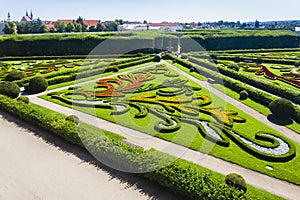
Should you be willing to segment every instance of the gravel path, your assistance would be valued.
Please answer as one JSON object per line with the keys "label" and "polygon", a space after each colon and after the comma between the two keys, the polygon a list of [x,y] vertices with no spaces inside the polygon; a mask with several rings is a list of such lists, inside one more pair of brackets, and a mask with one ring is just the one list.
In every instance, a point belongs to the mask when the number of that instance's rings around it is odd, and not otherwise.
{"label": "gravel path", "polygon": [[147,200],[151,199],[174,200],[182,200],[183,198],[170,192],[164,188],[155,185],[148,181],[137,176],[114,171],[96,162],[88,153],[77,147],[66,142],[60,138],[32,127],[15,119],[9,115],[0,113],[0,154],[1,160],[0,183],[0,199],[11,200],[21,199],[32,200],[38,199],[53,200],[73,199],[76,200],[90,200],[94,199],[109,200]]}

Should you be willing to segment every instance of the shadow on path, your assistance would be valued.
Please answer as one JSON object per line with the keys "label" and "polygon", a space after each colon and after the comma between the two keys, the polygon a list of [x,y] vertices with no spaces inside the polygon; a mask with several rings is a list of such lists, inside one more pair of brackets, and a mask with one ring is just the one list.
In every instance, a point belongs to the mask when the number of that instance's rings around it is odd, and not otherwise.
{"label": "shadow on path", "polygon": [[293,124],[293,120],[289,119],[279,119],[275,116],[273,114],[269,114],[271,115],[268,115],[267,119],[271,122],[277,125],[284,126]]}
{"label": "shadow on path", "polygon": [[23,128],[33,133],[35,136],[40,138],[47,143],[56,147],[64,152],[68,154],[70,153],[82,160],[82,163],[87,163],[94,166],[98,169],[103,171],[109,174],[111,180],[115,179],[122,183],[127,185],[126,188],[130,188],[132,187],[140,193],[147,196],[152,200],[186,200],[187,198],[173,193],[167,188],[163,187],[140,176],[136,174],[132,174],[118,171],[110,168],[104,165],[97,160],[90,154],[84,149],[70,143],[58,136],[36,127],[28,123],[22,121],[16,118],[10,114],[1,111],[0,115],[9,122],[16,124],[19,128]]}

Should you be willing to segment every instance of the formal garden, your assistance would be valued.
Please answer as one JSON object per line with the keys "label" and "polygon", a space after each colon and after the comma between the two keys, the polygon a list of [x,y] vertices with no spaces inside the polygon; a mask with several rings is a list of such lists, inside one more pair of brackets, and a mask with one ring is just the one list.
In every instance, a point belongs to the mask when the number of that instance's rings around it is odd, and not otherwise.
{"label": "formal garden", "polygon": [[[255,198],[280,199],[280,198],[246,184],[241,176],[234,174],[226,177],[199,166],[178,158],[171,166],[164,166],[173,157],[152,149],[148,151],[123,142],[125,138],[114,133],[102,130],[80,121],[80,116],[65,116],[42,106],[30,103],[30,94],[37,94],[39,98],[67,108],[71,108],[149,135],[196,150],[252,170],[295,184],[300,186],[300,175],[294,172],[299,168],[299,144],[281,132],[275,130],[253,116],[201,86],[198,81],[202,81],[223,92],[268,117],[270,122],[290,129],[300,134],[300,95],[300,72],[299,68],[300,54],[298,49],[287,49],[283,51],[279,49],[267,50],[215,50],[208,52],[189,52],[180,57],[170,53],[158,56],[155,48],[146,48],[148,43],[160,49],[166,45],[180,41],[184,49],[190,49],[185,39],[186,35],[198,37],[198,41],[210,45],[223,39],[218,33],[198,33],[186,32],[179,40],[174,33],[169,38],[162,34],[151,40],[147,37],[137,39],[136,35],[126,39],[126,44],[136,40],[139,45],[142,40],[142,52],[130,52],[126,54],[108,54],[84,56],[75,51],[75,56],[63,55],[63,50],[54,51],[55,44],[46,50],[54,53],[49,56],[32,56],[34,50],[23,53],[16,51],[17,57],[2,57],[0,63],[0,108],[28,122],[61,136],[70,142],[89,149],[119,165],[127,163],[126,167],[143,171],[145,160],[158,170],[148,173],[142,173],[143,176],[192,199],[202,199],[222,196],[225,199],[250,199]],[[82,51],[87,51],[106,36],[72,36],[68,39],[56,38],[52,36],[42,39],[37,36],[36,43],[42,47],[45,41],[52,40],[60,45],[86,41],[91,43]],[[16,44],[17,39],[9,38],[2,41],[13,47],[23,48],[30,44],[25,40]],[[283,32],[277,37],[286,37],[292,41],[294,36]],[[197,81],[193,81],[186,74],[196,77]],[[241,32],[238,37],[250,37]],[[256,39],[261,40],[264,36],[257,34]],[[118,38],[113,41],[117,43],[123,38]],[[272,40],[266,31],[266,37]],[[202,147],[207,145],[211,147],[207,149]],[[73,51],[70,46],[66,51]],[[236,180],[243,182],[238,185]]]}

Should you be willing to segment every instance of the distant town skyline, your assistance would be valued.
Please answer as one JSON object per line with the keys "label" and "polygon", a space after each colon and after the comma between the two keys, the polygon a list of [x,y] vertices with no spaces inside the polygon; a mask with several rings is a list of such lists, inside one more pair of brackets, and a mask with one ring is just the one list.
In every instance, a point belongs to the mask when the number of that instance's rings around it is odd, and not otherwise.
{"label": "distant town skyline", "polygon": [[182,1],[176,0],[154,0],[145,2],[137,0],[112,0],[108,1],[100,0],[87,0],[83,1],[77,0],[68,1],[48,0],[44,1],[36,0],[21,1],[13,0],[8,1],[0,0],[1,5],[0,10],[0,20],[5,20],[9,11],[12,20],[19,21],[25,14],[26,10],[30,13],[31,9],[35,18],[39,17],[43,20],[75,19],[80,16],[86,19],[113,20],[118,19],[138,21],[148,20],[146,21],[157,22],[167,21],[174,22],[193,22],[217,21],[221,20],[228,21],[237,21],[246,22],[258,20],[263,21],[296,20],[300,20],[300,16],[298,11],[300,4],[300,0],[288,0],[284,1],[278,0],[266,0],[262,1],[256,0],[249,1],[243,0],[238,1],[234,0],[221,1],[217,0],[204,1],[198,0],[186,0]]}

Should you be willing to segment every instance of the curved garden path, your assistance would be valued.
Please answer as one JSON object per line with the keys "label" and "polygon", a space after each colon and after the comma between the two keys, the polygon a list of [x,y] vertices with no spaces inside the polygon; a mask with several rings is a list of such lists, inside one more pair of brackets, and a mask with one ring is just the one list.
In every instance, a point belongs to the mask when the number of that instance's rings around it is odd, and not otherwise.
{"label": "curved garden path", "polygon": [[[38,98],[36,94],[29,97],[32,103],[38,104],[65,115],[71,115],[73,114],[79,116],[82,121],[95,126],[118,134],[125,137],[128,142],[142,147],[146,149],[153,148],[172,155],[176,156],[225,175],[229,173],[237,173],[242,175],[246,179],[247,183],[287,199],[298,199],[300,195],[300,186],[299,186],[283,181],[262,174],[214,157],[184,147],[140,132],[126,127],[103,120],[95,117],[60,105]],[[253,116],[262,121],[267,119],[265,116],[260,116],[260,114],[237,101],[227,96],[215,89],[208,86],[207,82],[198,80],[186,73],[169,64],[165,63],[170,67],[194,81],[229,102]],[[277,127],[271,124],[271,127],[281,132],[292,139],[296,133],[292,132],[288,132],[288,134]],[[298,141],[299,137],[295,137],[296,141]]]}

